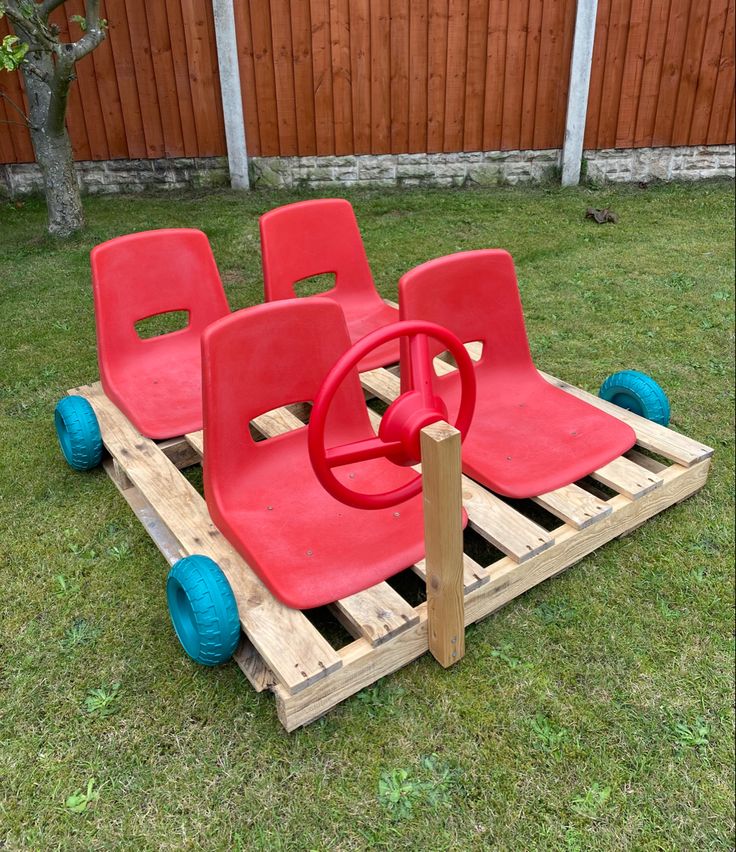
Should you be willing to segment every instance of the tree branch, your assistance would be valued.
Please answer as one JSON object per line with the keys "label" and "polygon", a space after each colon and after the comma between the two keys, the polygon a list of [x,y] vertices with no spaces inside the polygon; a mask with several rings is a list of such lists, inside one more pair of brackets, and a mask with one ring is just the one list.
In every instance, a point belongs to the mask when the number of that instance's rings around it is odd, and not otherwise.
{"label": "tree branch", "polygon": [[55,9],[63,4],[64,0],[44,0],[44,2],[40,3],[38,8],[39,14],[45,18],[47,18]]}
{"label": "tree branch", "polygon": [[105,38],[105,31],[100,21],[99,12],[99,0],[87,0],[86,5],[86,21],[87,29],[83,37],[78,41],[73,44],[74,52],[74,62],[87,55],[99,45]]}
{"label": "tree branch", "polygon": [[[29,118],[21,108],[4,92],[0,90],[0,97],[13,107],[16,112],[23,118],[24,122],[23,126],[28,127],[30,126]],[[4,122],[10,124],[18,124],[20,123],[14,122]]]}

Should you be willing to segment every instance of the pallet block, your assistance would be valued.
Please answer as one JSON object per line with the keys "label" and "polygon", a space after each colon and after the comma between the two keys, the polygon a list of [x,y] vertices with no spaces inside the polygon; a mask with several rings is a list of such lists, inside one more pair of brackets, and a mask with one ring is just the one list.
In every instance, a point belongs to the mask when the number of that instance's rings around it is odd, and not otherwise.
{"label": "pallet block", "polygon": [[[201,432],[157,443],[141,436],[96,383],[68,391],[86,397],[95,410],[109,457],[103,466],[169,563],[195,552],[211,557],[221,566],[236,596],[242,627],[241,643],[234,658],[256,691],[270,689],[275,695],[279,720],[289,732],[314,720],[345,699],[428,651],[428,601],[413,606],[387,582],[330,605],[331,612],[354,639],[337,650],[303,613],[279,603],[212,523],[204,499],[179,470],[200,462],[204,450]],[[513,506],[465,476],[461,477],[462,499],[469,517],[469,526],[504,555],[483,566],[465,552],[461,565],[465,625],[481,620],[540,582],[554,576],[610,540],[630,532],[651,517],[697,492],[706,482],[713,449],[542,373],[545,379],[630,424],[637,434],[637,447],[592,474],[590,478],[533,499],[561,524],[549,531],[532,519],[528,502]],[[309,408],[301,404],[261,415],[250,427],[265,439],[304,425]],[[360,376],[367,396],[390,402],[399,394],[399,378],[389,369],[377,369]],[[426,578],[423,562],[410,566],[420,579]],[[438,371],[452,369],[451,365],[435,360]],[[375,426],[381,419],[370,411]]]}

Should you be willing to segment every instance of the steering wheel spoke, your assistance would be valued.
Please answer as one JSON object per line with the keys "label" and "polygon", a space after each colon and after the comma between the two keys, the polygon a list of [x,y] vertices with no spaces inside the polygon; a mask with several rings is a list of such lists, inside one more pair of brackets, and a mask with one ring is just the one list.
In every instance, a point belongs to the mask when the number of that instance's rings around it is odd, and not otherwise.
{"label": "steering wheel spoke", "polygon": [[434,399],[432,384],[433,369],[430,356],[428,335],[419,333],[412,336],[410,340],[410,378],[412,389],[420,394],[422,403],[428,408],[433,405]]}
{"label": "steering wheel spoke", "polygon": [[344,445],[339,447],[327,449],[325,455],[329,467],[333,468],[374,459],[387,457],[393,451],[401,451],[401,443],[397,441],[387,442],[377,437],[374,437]]}

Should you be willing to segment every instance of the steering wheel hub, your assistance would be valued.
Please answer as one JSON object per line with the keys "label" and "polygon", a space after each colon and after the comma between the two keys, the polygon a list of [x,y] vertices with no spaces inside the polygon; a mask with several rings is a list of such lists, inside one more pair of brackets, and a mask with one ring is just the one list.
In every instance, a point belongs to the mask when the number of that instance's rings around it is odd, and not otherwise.
{"label": "steering wheel hub", "polygon": [[378,436],[389,445],[399,443],[401,448],[388,450],[386,457],[395,464],[402,466],[413,466],[421,461],[421,449],[420,444],[421,430],[432,423],[448,419],[447,407],[441,397],[433,396],[428,406],[420,391],[413,390],[405,393],[392,403],[383,416],[379,429]]}

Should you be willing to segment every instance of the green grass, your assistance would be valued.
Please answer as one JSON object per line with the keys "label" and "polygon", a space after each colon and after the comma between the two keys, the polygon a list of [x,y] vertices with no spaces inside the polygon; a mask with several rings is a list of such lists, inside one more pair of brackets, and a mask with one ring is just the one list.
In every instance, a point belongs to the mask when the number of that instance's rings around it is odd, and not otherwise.
{"label": "green grass", "polygon": [[[366,191],[351,193],[380,293],[395,298],[399,274],[425,259],[463,249],[502,245],[515,256],[533,354],[540,367],[590,390],[616,369],[636,368],[654,375],[671,397],[674,427],[717,448],[708,487],[468,630],[466,660],[446,672],[427,656],[344,703],[307,729],[286,735],[277,721],[272,696],[254,693],[234,664],[208,670],[190,663],[178,646],[165,610],[165,562],[104,473],[75,474],[61,460],[52,426],[52,407],[66,389],[98,378],[88,260],[90,247],[115,235],[147,228],[194,225],[208,232],[233,309],[261,301],[257,215],[297,194],[211,194],[86,200],[88,230],[65,245],[43,237],[44,208],[38,201],[0,207],[0,414],[2,430],[0,488],[0,846],[11,849],[368,849],[635,850],[732,849],[733,831],[733,185],[728,183],[592,190]],[[599,225],[583,218],[587,206],[610,207],[620,215],[619,225]]]}

